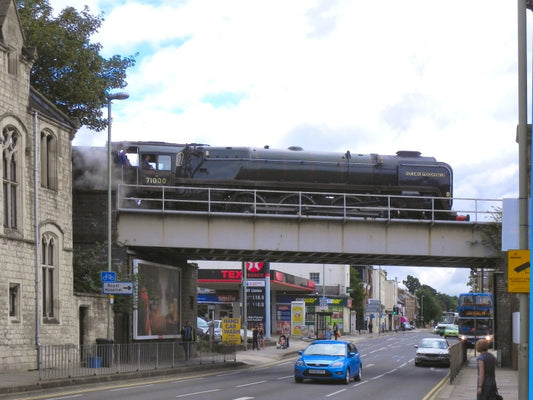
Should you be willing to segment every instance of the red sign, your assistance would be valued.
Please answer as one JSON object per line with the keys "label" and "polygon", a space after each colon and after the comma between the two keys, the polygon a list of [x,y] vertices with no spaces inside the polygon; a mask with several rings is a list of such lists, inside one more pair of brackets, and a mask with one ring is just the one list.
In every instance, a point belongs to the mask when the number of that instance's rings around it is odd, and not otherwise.
{"label": "red sign", "polygon": [[264,263],[262,262],[246,262],[246,268],[248,272],[260,272],[263,268],[264,267]]}

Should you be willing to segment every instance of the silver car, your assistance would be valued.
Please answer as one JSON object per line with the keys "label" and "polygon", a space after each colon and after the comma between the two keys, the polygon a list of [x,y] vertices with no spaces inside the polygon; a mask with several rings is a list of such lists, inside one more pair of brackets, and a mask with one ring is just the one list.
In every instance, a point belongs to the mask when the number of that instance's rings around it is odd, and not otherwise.
{"label": "silver car", "polygon": [[416,348],[415,361],[415,366],[419,366],[423,364],[430,365],[439,365],[450,366],[450,347],[447,340],[442,338],[423,338],[419,344],[414,346]]}

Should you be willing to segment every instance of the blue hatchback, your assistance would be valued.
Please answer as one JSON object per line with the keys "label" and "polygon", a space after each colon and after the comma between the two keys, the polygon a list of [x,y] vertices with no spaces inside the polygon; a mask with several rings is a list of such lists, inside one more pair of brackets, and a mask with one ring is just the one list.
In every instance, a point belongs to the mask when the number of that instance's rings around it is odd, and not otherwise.
{"label": "blue hatchback", "polygon": [[299,356],[295,364],[294,375],[295,382],[300,383],[305,379],[322,380],[339,380],[346,384],[352,379],[357,381],[362,379],[362,364],[358,350],[353,343],[345,341],[325,340],[315,340],[307,346],[305,350],[298,352]]}

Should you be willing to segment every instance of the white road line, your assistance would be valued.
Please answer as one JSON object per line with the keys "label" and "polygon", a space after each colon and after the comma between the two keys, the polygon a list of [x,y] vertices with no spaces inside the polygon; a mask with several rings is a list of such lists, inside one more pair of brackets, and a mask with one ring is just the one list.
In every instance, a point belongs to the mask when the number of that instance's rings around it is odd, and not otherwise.
{"label": "white road line", "polygon": [[180,398],[184,397],[193,396],[200,394],[209,393],[215,392],[221,390],[219,389],[212,389],[214,390],[210,390],[198,392],[189,393],[180,395],[177,395],[176,398]]}
{"label": "white road line", "polygon": [[367,364],[363,367],[368,368],[376,365],[372,363],[373,364]]}
{"label": "white road line", "polygon": [[288,376],[278,377],[277,380],[288,379],[293,378],[294,375],[290,375]]}
{"label": "white road line", "polygon": [[355,387],[356,387],[363,384],[368,383],[368,380],[364,380],[366,381],[362,381],[357,383],[352,386]]}
{"label": "white road line", "polygon": [[336,395],[345,391],[347,390],[345,389],[341,389],[343,390],[340,390],[336,392],[331,393],[325,396],[326,397],[330,397]]}
{"label": "white road line", "polygon": [[81,394],[77,394],[75,395],[71,395],[67,396],[59,397],[48,398],[47,400],[54,400],[65,399],[79,397],[83,395]]}
{"label": "white road line", "polygon": [[255,385],[267,382],[268,381],[265,380],[261,381],[253,382],[241,385],[237,385],[236,387],[238,388],[245,387],[253,385]]}

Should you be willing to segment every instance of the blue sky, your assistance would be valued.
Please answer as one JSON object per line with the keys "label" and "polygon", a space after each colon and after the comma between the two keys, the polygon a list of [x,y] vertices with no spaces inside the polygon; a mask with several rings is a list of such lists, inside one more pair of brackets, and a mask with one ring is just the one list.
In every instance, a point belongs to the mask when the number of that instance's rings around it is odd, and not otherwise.
{"label": "blue sky", "polygon": [[[129,100],[113,102],[113,140],[154,140],[174,142],[194,142],[223,145],[287,147],[297,145],[309,150],[393,154],[399,150],[416,150],[450,164],[454,170],[454,197],[499,199],[518,196],[518,147],[515,141],[517,118],[517,3],[498,0],[452,0],[445,2],[414,0],[382,2],[366,0],[204,0],[176,1],[88,0],[79,2],[79,10],[86,3],[93,14],[104,12],[105,22],[95,39],[102,44],[104,56],[138,54],[136,67],[127,73]],[[408,271],[443,293],[463,291],[467,271],[417,269]],[[108,136],[82,129],[74,140],[75,145],[104,145]],[[66,0],[51,0],[50,4],[57,10],[73,3]]]}

